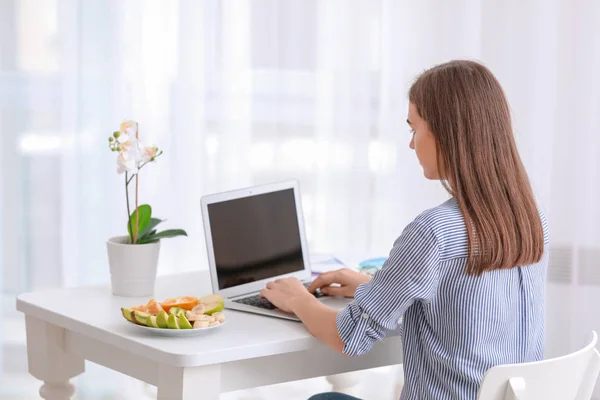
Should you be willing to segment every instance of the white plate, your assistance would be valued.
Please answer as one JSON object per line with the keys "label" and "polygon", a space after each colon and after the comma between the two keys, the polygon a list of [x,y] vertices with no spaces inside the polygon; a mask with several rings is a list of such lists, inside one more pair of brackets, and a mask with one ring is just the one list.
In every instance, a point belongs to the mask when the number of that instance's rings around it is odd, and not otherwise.
{"label": "white plate", "polygon": [[189,337],[201,335],[207,331],[223,326],[226,322],[226,321],[214,326],[205,328],[185,329],[153,328],[136,324],[134,323],[125,321],[125,322],[151,334],[163,336],[174,337]]}

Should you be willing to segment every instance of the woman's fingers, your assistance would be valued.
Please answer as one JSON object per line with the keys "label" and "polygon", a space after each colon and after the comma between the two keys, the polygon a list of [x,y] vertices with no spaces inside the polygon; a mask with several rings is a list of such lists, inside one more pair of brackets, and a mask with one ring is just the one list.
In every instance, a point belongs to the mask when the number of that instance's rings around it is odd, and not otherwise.
{"label": "woman's fingers", "polygon": [[318,289],[322,288],[324,286],[329,286],[332,282],[333,284],[333,276],[332,276],[335,272],[336,271],[331,271],[329,272],[325,272],[320,275],[313,281],[312,282],[308,288],[309,292],[313,293]]}
{"label": "woman's fingers", "polygon": [[273,289],[277,284],[277,282],[268,282],[266,286],[267,289]]}
{"label": "woman's fingers", "polygon": [[343,287],[327,286],[328,287],[321,288],[321,293],[328,296],[337,296],[352,297],[353,293],[349,293],[349,291],[347,287]]}
{"label": "woman's fingers", "polygon": [[340,283],[340,270],[335,271],[330,271],[319,275],[311,284],[308,289],[310,293],[314,293],[318,289],[331,285],[333,283]]}

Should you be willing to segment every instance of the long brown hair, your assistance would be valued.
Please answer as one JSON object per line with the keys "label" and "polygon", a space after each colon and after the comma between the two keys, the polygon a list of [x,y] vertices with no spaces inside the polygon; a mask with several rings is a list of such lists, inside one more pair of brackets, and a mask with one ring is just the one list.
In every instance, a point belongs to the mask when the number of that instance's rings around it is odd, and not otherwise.
{"label": "long brown hair", "polygon": [[438,153],[438,166],[444,186],[456,199],[466,222],[468,238],[468,252],[467,273],[479,275],[485,271],[504,269],[536,263],[541,259],[544,248],[544,235],[540,217],[529,180],[517,150],[513,134],[509,107],[501,86],[489,69],[475,61],[457,60],[433,67],[420,75],[409,90],[409,98],[422,119],[426,121],[436,140]]}

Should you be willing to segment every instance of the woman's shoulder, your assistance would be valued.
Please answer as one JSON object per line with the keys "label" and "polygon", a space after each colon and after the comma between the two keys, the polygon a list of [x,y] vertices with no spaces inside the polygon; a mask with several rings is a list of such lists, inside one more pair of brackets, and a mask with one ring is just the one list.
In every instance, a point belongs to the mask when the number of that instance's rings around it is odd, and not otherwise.
{"label": "woman's shoulder", "polygon": [[540,215],[544,237],[544,244],[547,245],[549,244],[550,238],[548,223],[548,221],[545,213],[540,206],[539,208],[538,206],[538,211]]}
{"label": "woman's shoulder", "polygon": [[415,218],[414,222],[430,229],[437,233],[452,233],[456,231],[465,230],[465,226],[464,219],[457,202],[454,198],[450,198],[450,199],[439,205],[424,211]]}
{"label": "woman's shoulder", "polygon": [[[436,240],[438,246],[441,259],[448,259],[462,257],[466,257],[468,252],[468,237],[466,229],[465,221],[457,201],[453,197],[439,205],[424,211],[415,218],[411,225],[416,226],[422,230],[426,230],[432,233]],[[547,246],[549,242],[549,230],[546,215],[540,207],[538,207],[539,213],[544,235],[544,244]]]}
{"label": "woman's shoulder", "polygon": [[439,249],[440,259],[444,259],[462,257],[466,257],[468,250],[468,239],[464,219],[457,202],[453,197],[439,205],[424,211],[416,217],[412,223],[431,232],[435,238]]}

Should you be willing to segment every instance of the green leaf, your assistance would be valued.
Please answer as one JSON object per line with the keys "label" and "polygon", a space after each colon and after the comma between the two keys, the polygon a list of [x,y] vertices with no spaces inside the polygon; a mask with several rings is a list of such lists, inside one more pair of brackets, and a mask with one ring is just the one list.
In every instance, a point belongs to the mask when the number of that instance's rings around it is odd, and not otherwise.
{"label": "green leaf", "polygon": [[[133,232],[135,232],[135,228],[136,220],[138,212],[139,212],[139,219],[138,232],[141,232],[143,232],[149,223],[151,219],[151,207],[146,204],[139,206],[131,215],[130,221],[127,225],[128,233],[129,231],[130,236],[133,236]],[[140,237],[139,233],[138,234],[138,238]]]}
{"label": "green leaf", "polygon": [[138,243],[147,238],[153,236],[157,231],[155,230],[153,230],[147,233],[143,236],[138,237]]}
{"label": "green leaf", "polygon": [[150,234],[153,234],[157,232],[154,228],[160,223],[164,221],[163,220],[156,218],[151,218],[149,222],[142,232],[138,235],[139,240],[140,239]]}
{"label": "green leaf", "polygon": [[144,237],[146,238],[139,239],[137,243],[138,244],[147,244],[159,242],[160,239],[154,239],[150,237]]}
{"label": "green leaf", "polygon": [[167,230],[156,233],[152,235],[149,235],[144,238],[144,243],[149,243],[162,239],[170,238],[180,236],[187,236],[187,234],[184,230],[180,229],[169,229],[171,230]]}

